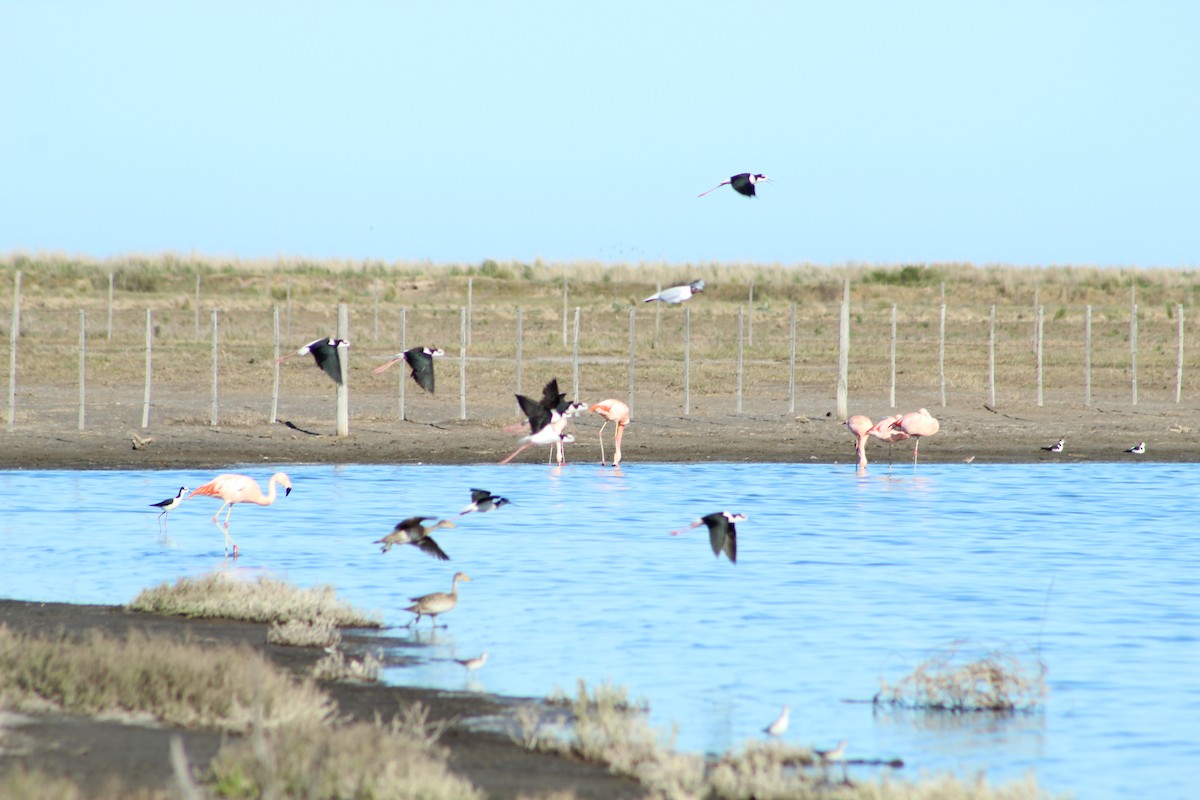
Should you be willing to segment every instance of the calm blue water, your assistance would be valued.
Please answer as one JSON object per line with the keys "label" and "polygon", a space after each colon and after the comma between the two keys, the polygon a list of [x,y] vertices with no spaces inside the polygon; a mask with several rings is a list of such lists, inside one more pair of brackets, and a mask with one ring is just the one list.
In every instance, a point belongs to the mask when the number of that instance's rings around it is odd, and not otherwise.
{"label": "calm blue water", "polygon": [[[388,625],[405,625],[408,597],[448,588],[455,569],[471,574],[445,630],[388,631],[428,641],[424,664],[385,674],[395,682],[535,697],[608,679],[650,702],[654,724],[666,731],[677,724],[679,749],[717,752],[756,736],[786,702],[793,710],[789,741],[823,747],[847,738],[854,758],[902,758],[907,776],[944,769],[1006,781],[1033,771],[1045,787],[1086,797],[1188,797],[1200,780],[1200,546],[1195,505],[1200,464],[1117,464],[875,466],[862,478],[845,465],[631,464],[620,474],[594,466],[292,467],[295,491],[269,508],[238,506],[231,527],[243,553],[233,567],[222,558],[222,537],[209,520],[219,503],[197,497],[172,513],[165,539],[148,504],[208,480],[210,472],[0,472],[0,594],[16,599],[123,604],[145,587],[222,567],[253,576],[265,571],[303,585],[327,583],[360,609],[379,610]],[[874,711],[868,703],[883,677],[896,682],[933,650],[959,639],[1046,660],[1049,690],[1045,711],[1009,718]],[[469,502],[468,487],[488,488],[515,501],[494,513],[468,515],[436,538],[454,560],[443,564],[405,546],[382,556],[373,543],[406,515],[452,515]],[[723,508],[750,516],[739,528],[739,564],[713,559],[703,527],[676,538],[667,532]],[[450,658],[475,656],[486,649],[491,661],[469,680]],[[241,469],[265,481],[267,468]]]}

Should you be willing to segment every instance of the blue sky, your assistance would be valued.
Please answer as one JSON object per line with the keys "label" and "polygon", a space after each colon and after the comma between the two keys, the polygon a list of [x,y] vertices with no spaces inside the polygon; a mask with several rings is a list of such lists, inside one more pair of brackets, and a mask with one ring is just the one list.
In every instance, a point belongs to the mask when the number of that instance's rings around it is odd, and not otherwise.
{"label": "blue sky", "polygon": [[[283,256],[457,262],[497,259],[840,264],[957,261],[1027,265],[1196,266],[1200,201],[1200,4],[1157,2],[657,2],[85,2],[0,0],[0,253],[54,251],[98,257],[167,251],[247,258]],[[698,200],[695,195],[742,171],[765,172],[773,180],[751,201],[726,188]]]}

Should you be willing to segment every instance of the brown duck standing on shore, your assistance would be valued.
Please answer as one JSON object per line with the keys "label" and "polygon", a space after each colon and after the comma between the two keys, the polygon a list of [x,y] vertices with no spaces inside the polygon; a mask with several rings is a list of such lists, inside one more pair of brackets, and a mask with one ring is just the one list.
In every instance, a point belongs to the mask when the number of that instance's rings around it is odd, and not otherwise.
{"label": "brown duck standing on shore", "polygon": [[452,588],[450,592],[436,592],[418,597],[410,598],[415,603],[404,610],[417,614],[413,621],[409,623],[410,627],[417,624],[422,616],[430,616],[433,627],[437,627],[436,617],[455,608],[457,603],[457,584],[459,580],[470,582],[471,578],[466,573],[456,572],[452,580]]}

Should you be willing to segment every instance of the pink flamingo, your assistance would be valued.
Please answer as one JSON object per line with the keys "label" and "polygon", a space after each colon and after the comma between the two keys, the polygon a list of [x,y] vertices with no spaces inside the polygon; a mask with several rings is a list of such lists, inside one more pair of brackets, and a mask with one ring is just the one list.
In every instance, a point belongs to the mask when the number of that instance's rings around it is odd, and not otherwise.
{"label": "pink flamingo", "polygon": [[625,427],[630,421],[630,410],[628,405],[617,399],[607,399],[591,405],[588,410],[599,414],[605,419],[599,433],[602,465],[605,465],[605,457],[603,443],[603,430],[609,422],[615,423],[614,453],[613,466],[618,467],[622,457],[621,443]]}
{"label": "pink flamingo", "polygon": [[891,448],[895,443],[910,438],[908,434],[901,430],[893,429],[892,425],[901,419],[901,415],[889,415],[880,420],[867,431],[868,435],[876,438],[889,445],[889,464],[891,464]]}
{"label": "pink flamingo", "polygon": [[905,414],[891,424],[892,430],[897,430],[916,440],[914,447],[914,465],[917,461],[919,444],[922,437],[935,435],[940,429],[939,421],[932,417],[926,409],[922,408],[917,411]]}
{"label": "pink flamingo", "polygon": [[855,452],[859,468],[866,468],[867,462],[865,451],[868,434],[873,425],[872,421],[869,417],[862,415],[851,415],[843,424],[855,439]]}
{"label": "pink flamingo", "polygon": [[234,559],[238,556],[238,548],[229,535],[229,519],[234,505],[240,503],[250,503],[262,506],[269,506],[276,500],[276,484],[285,487],[285,497],[292,491],[292,485],[288,474],[278,472],[270,477],[268,494],[264,495],[256,481],[248,476],[239,474],[221,474],[191,492],[188,498],[199,495],[216,497],[223,500],[223,504],[211,520],[220,527],[218,520],[220,513],[228,507],[223,529],[225,540],[225,550],[227,557],[231,547]]}

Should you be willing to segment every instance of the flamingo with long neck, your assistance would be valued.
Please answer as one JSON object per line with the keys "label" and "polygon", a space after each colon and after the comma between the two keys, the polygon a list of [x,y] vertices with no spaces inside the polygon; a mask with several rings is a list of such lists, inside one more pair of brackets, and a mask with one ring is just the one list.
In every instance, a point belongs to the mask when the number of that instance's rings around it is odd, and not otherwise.
{"label": "flamingo with long neck", "polygon": [[257,482],[248,476],[240,474],[221,474],[191,492],[188,498],[198,495],[216,497],[222,500],[223,504],[212,518],[213,524],[221,525],[218,520],[221,512],[228,508],[223,527],[226,555],[232,550],[234,558],[238,556],[238,548],[229,535],[229,519],[234,505],[240,503],[249,503],[261,506],[273,505],[277,497],[276,485],[285,487],[285,497],[292,491],[292,484],[287,473],[279,472],[271,476],[268,486],[268,492],[264,495]]}
{"label": "flamingo with long neck", "polygon": [[858,467],[862,469],[867,466],[866,449],[866,444],[869,432],[873,426],[872,419],[863,415],[853,415],[848,417],[844,424],[847,429],[855,439],[855,452]]}
{"label": "flamingo with long neck", "polygon": [[925,408],[921,408],[917,411],[905,414],[891,424],[892,430],[897,430],[916,440],[913,453],[914,457],[914,465],[917,461],[919,444],[922,438],[936,434],[940,428],[940,423]]}
{"label": "flamingo with long neck", "polygon": [[901,415],[890,415],[881,419],[867,431],[868,435],[879,439],[889,445],[889,466],[892,461],[892,446],[897,442],[911,438],[902,430],[894,429],[892,425],[901,419]]}
{"label": "flamingo with long neck", "polygon": [[630,410],[627,404],[617,399],[607,399],[591,405],[588,410],[600,414],[605,420],[599,432],[602,465],[605,465],[605,457],[603,439],[603,431],[609,422],[615,423],[614,456],[612,463],[614,467],[619,466],[622,457],[621,442],[626,425],[630,422]]}

